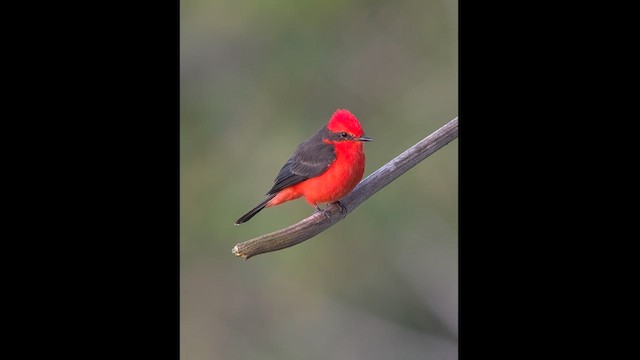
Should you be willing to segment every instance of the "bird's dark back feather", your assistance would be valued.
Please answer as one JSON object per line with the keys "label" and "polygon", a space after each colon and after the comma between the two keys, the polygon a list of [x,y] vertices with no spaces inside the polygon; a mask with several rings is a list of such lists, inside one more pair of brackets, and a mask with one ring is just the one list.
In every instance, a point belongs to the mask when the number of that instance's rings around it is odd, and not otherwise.
{"label": "bird's dark back feather", "polygon": [[331,164],[335,161],[336,157],[333,145],[323,142],[323,139],[331,137],[332,133],[325,126],[298,146],[290,158],[281,169],[274,182],[273,186],[267,195],[274,194],[285,188],[299,183],[310,178],[318,176],[325,172]]}

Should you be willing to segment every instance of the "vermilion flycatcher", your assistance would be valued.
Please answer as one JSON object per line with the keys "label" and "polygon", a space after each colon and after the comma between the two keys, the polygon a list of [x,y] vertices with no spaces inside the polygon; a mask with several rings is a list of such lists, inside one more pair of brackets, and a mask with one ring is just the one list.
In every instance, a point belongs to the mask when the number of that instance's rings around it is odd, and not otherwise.
{"label": "vermilion flycatcher", "polygon": [[275,206],[294,199],[304,196],[308,203],[320,210],[318,204],[323,203],[337,202],[343,208],[339,200],[353,190],[362,178],[365,166],[365,156],[362,142],[373,140],[365,135],[357,118],[346,109],[338,109],[325,126],[298,146],[291,157],[282,168],[276,178],[273,186],[263,201],[236,221],[236,225],[246,222],[264,208]]}

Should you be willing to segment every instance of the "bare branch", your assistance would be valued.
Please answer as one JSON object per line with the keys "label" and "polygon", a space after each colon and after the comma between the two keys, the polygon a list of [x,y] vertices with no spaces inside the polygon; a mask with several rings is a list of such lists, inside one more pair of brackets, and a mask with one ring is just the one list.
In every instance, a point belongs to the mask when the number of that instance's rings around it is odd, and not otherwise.
{"label": "bare branch", "polygon": [[458,118],[456,117],[440,128],[396,157],[361,181],[352,192],[340,200],[348,211],[342,213],[340,206],[334,203],[329,205],[326,213],[316,211],[312,215],[289,227],[237,244],[232,250],[235,255],[246,259],[259,254],[283,249],[300,243],[320,233],[343,219],[371,196],[432,154],[453,140],[458,137]]}

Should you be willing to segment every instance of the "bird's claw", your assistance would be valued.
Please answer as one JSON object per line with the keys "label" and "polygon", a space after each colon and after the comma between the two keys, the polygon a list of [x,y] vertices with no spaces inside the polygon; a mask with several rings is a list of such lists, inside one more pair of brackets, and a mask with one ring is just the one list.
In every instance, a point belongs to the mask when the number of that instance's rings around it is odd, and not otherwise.
{"label": "bird's claw", "polygon": [[316,207],[316,208],[318,212],[322,213],[325,217],[325,218],[329,219],[330,217],[331,211],[326,208],[325,209],[321,209],[317,204]]}
{"label": "bird's claw", "polygon": [[[320,212],[328,219],[331,217],[332,212],[333,211],[329,210],[329,206],[326,206],[325,209],[321,209],[318,205],[316,205],[317,211]],[[345,213],[347,212],[347,208],[339,201],[336,201],[335,204],[336,204],[340,207],[339,212],[341,213]]]}

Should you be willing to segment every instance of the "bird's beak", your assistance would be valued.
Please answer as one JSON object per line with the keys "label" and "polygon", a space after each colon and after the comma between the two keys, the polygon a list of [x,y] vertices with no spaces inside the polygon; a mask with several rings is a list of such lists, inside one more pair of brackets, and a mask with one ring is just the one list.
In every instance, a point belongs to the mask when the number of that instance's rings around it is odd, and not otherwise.
{"label": "bird's beak", "polygon": [[354,139],[354,140],[364,142],[373,141],[373,139],[367,136],[364,136],[363,134],[363,136],[355,138]]}

